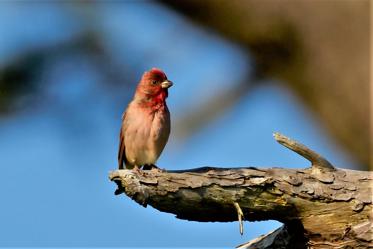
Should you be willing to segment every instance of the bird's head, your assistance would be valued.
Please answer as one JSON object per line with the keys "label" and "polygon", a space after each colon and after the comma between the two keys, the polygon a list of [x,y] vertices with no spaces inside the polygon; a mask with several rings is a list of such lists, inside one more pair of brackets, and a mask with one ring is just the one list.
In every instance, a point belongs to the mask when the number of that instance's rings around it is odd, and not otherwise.
{"label": "bird's head", "polygon": [[153,99],[156,101],[163,101],[167,98],[168,94],[168,88],[172,86],[173,84],[172,82],[168,80],[166,74],[161,70],[157,68],[153,68],[150,70],[145,72],[143,75],[137,88],[136,95],[138,95],[138,97],[145,97],[149,99]]}

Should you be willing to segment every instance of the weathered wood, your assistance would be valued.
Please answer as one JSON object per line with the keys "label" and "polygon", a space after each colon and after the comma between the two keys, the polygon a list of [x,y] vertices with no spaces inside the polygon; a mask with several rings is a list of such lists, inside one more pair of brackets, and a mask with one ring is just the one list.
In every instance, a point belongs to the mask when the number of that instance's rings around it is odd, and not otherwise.
{"label": "weathered wood", "polygon": [[[372,214],[372,200],[373,172],[367,172],[326,167],[325,171],[320,165],[305,169],[263,168],[246,167],[242,168],[225,168],[205,167],[188,170],[164,171],[156,169],[144,171],[118,170],[110,173],[110,179],[118,184],[117,194],[124,193],[143,206],[149,205],[161,211],[175,214],[177,218],[196,221],[218,221],[222,222],[237,221],[237,203],[243,213],[243,218],[248,221],[269,220],[277,220],[284,223],[284,227],[274,233],[260,239],[250,246],[241,248],[294,248],[294,245],[312,248],[368,248],[373,247]],[[273,240],[277,236],[282,236],[283,240],[282,246],[276,245],[269,246],[271,240],[280,243],[279,239]],[[287,140],[294,146],[304,146],[292,140]],[[258,241],[268,246],[258,247]]]}
{"label": "weathered wood", "polygon": [[335,169],[330,162],[317,153],[300,143],[288,138],[285,136],[279,133],[274,133],[274,138],[281,144],[293,151],[302,156],[311,162],[311,166],[316,169],[323,171],[334,171]]}

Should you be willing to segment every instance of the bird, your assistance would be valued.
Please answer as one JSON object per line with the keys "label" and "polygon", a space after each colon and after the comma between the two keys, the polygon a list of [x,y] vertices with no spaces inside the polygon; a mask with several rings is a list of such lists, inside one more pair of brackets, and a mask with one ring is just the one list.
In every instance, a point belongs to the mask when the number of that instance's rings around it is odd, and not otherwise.
{"label": "bird", "polygon": [[168,96],[168,89],[173,85],[172,81],[168,80],[166,75],[160,68],[152,68],[151,70],[144,72],[138,84],[132,100],[128,105],[122,116],[122,122],[120,132],[118,158],[118,163],[119,169],[132,169],[134,170],[158,168],[155,164],[163,150],[168,140],[170,132],[170,113],[165,100]]}

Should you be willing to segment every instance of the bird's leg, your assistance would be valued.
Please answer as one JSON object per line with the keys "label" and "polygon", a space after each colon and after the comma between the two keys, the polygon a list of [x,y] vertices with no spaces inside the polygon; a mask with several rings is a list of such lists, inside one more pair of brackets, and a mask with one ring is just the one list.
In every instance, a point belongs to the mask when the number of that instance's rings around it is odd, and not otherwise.
{"label": "bird's leg", "polygon": [[146,164],[144,165],[143,165],[142,169],[145,170],[151,170],[153,168],[151,164]]}
{"label": "bird's leg", "polygon": [[162,169],[161,169],[157,166],[154,164],[145,164],[142,169],[145,170],[155,170],[162,171]]}
{"label": "bird's leg", "polygon": [[150,165],[152,169],[159,169],[159,167],[154,164],[152,164]]}
{"label": "bird's leg", "polygon": [[[154,171],[165,172],[165,170],[160,168],[153,164],[145,164],[145,165],[138,167],[137,166],[136,172],[137,172],[142,175],[144,176],[144,171]],[[135,168],[134,169],[135,171]]]}

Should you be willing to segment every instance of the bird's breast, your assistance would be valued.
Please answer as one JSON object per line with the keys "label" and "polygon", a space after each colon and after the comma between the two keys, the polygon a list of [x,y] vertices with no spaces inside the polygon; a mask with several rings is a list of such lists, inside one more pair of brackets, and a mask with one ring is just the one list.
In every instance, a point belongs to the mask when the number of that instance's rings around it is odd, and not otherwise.
{"label": "bird's breast", "polygon": [[152,108],[141,108],[141,111],[137,111],[135,116],[132,117],[126,133],[131,134],[125,138],[126,154],[128,161],[136,165],[154,164],[160,155],[166,144],[170,133],[170,118],[168,109],[165,105],[155,110]]}

